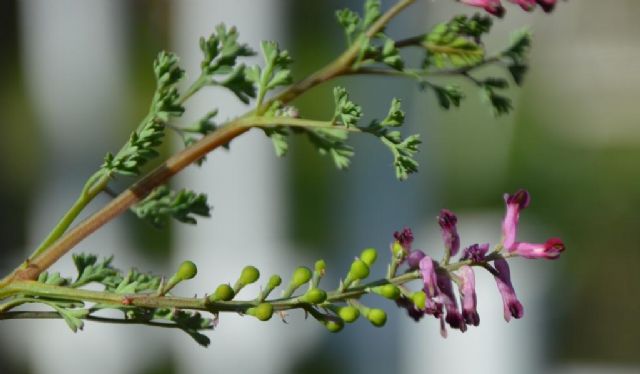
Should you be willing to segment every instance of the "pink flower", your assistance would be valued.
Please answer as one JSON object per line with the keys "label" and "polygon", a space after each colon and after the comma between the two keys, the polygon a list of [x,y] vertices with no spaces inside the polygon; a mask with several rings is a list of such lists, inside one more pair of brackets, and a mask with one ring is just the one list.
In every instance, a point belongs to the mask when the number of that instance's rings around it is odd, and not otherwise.
{"label": "pink flower", "polygon": [[437,277],[434,262],[432,258],[428,256],[424,256],[419,262],[419,270],[423,280],[423,290],[426,295],[425,312],[433,315],[436,317],[440,317],[442,313],[442,305],[435,302],[435,298],[439,293],[437,281]]}
{"label": "pink flower", "polygon": [[[501,18],[506,11],[501,4],[501,0],[458,0],[467,5],[482,8],[489,13]],[[547,13],[553,10],[558,0],[507,0],[510,2],[518,5],[524,10],[529,12],[534,10],[537,4]]]}
{"label": "pink flower", "polygon": [[536,243],[516,242],[510,251],[514,252],[523,257],[533,259],[541,258],[548,259],[554,259],[558,258],[565,248],[564,244],[560,238],[550,238],[544,243]]}
{"label": "pink flower", "polygon": [[512,3],[519,5],[523,10],[527,11],[531,11],[535,8],[536,4],[536,0],[508,0]]}
{"label": "pink flower", "polygon": [[437,275],[438,295],[436,301],[444,305],[447,313],[445,320],[450,327],[455,329],[459,329],[463,332],[467,331],[466,325],[461,313],[460,313],[452,285],[452,281],[447,273],[438,273]]}
{"label": "pink flower", "polygon": [[503,17],[505,10],[501,4],[501,0],[461,0],[461,2],[467,5],[472,6],[483,8],[485,11],[498,17]]}
{"label": "pink flower", "polygon": [[533,11],[537,3],[541,8],[547,13],[552,11],[557,1],[558,0],[508,0],[511,2],[518,5],[526,11]]}
{"label": "pink flower", "polygon": [[[424,256],[419,264],[420,273],[423,279],[423,290],[426,294],[425,313],[430,314],[442,319],[443,315],[443,306],[446,311],[446,322],[453,328],[459,329],[462,331],[466,331],[466,325],[462,316],[460,313],[453,290],[451,280],[446,272],[437,272],[435,262],[428,256]],[[441,331],[444,337],[447,331]]]}
{"label": "pink flower", "polygon": [[446,209],[442,209],[438,217],[438,222],[441,228],[441,232],[445,247],[449,252],[451,256],[455,256],[458,252],[460,247],[460,239],[457,230],[456,226],[457,222],[457,218],[454,213]]}
{"label": "pink flower", "polygon": [[503,242],[504,247],[508,249],[512,247],[515,242],[520,211],[528,206],[531,200],[528,191],[521,189],[512,195],[507,194],[503,195],[506,203],[506,214],[502,224]]}
{"label": "pink flower", "polygon": [[460,288],[460,293],[462,308],[462,314],[466,323],[471,325],[478,326],[480,321],[479,315],[477,311],[477,299],[475,289],[475,276],[473,270],[470,266],[464,266],[460,268],[460,276],[462,280],[462,284]]}
{"label": "pink flower", "polygon": [[510,270],[507,261],[502,258],[494,260],[494,265],[497,273],[494,277],[496,281],[498,289],[502,297],[504,310],[504,318],[508,323],[512,317],[518,319],[522,317],[524,313],[523,307],[519,300],[518,300],[510,278]]}
{"label": "pink flower", "polygon": [[522,189],[511,195],[505,194],[506,212],[502,225],[503,239],[503,247],[510,253],[515,253],[523,257],[533,259],[539,258],[552,259],[556,259],[565,250],[565,246],[561,239],[557,238],[552,238],[543,243],[536,243],[518,242],[516,239],[520,211],[528,206],[530,202],[530,196],[527,191]]}

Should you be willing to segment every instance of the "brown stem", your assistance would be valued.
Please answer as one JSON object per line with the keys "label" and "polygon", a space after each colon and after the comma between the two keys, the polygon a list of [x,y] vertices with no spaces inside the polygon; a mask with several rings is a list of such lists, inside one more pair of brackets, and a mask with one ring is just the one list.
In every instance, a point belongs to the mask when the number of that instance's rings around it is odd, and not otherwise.
{"label": "brown stem", "polygon": [[[170,158],[91,216],[70,230],[43,252],[31,260],[25,268],[18,268],[0,282],[0,288],[10,283],[13,279],[24,280],[35,280],[40,273],[48,268],[78,243],[137,202],[142,199],[156,187],[164,183],[170,178],[190,164],[220,146],[226,144],[236,137],[251,129],[251,123],[242,122],[246,115],[240,119],[232,121]],[[359,51],[360,45],[356,43],[330,64],[316,73],[294,85],[272,100],[262,105],[267,108],[275,99],[285,103],[289,102],[316,85],[341,75],[349,70]],[[365,32],[365,36],[370,38],[382,30],[391,19],[416,0],[403,0],[396,3]]]}

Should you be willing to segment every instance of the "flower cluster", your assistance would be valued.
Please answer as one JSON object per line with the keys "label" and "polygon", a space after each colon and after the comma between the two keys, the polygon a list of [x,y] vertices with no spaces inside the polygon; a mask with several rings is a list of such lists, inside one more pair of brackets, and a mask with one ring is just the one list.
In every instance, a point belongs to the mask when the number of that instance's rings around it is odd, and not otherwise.
{"label": "flower cluster", "polygon": [[[489,13],[501,18],[505,14],[505,9],[502,5],[501,0],[460,0],[463,4],[482,8]],[[507,0],[510,2],[519,5],[524,10],[529,12],[534,10],[538,4],[546,13],[551,12],[554,8],[557,0]]]}
{"label": "flower cluster", "polygon": [[[412,249],[413,236],[409,228],[394,234],[395,240],[393,247],[401,246],[404,250],[406,262],[410,271],[418,271],[422,279],[422,290],[412,294],[408,292],[396,301],[399,306],[405,308],[413,319],[418,321],[425,315],[431,315],[440,320],[442,336],[446,336],[446,325],[464,332],[468,325],[479,326],[480,319],[477,309],[477,300],[475,288],[475,277],[473,266],[483,267],[493,275],[503,301],[505,321],[521,318],[525,312],[516,295],[512,282],[507,258],[516,256],[531,259],[556,259],[566,249],[560,238],[552,238],[542,243],[519,242],[516,238],[520,212],[530,204],[530,194],[523,189],[511,194],[505,194],[506,212],[502,225],[502,240],[489,255],[489,244],[472,244],[463,250],[458,262],[450,264],[450,258],[458,254],[460,246],[460,238],[456,228],[457,218],[451,211],[443,209],[438,217],[445,249],[445,257],[439,262],[418,249]],[[454,283],[457,287],[457,297],[454,289]]]}

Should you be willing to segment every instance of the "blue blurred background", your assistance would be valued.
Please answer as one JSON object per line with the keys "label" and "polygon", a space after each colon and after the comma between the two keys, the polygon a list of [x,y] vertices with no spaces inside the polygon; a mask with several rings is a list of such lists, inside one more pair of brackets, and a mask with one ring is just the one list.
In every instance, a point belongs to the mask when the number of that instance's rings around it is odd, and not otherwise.
{"label": "blue blurred background", "polygon": [[[234,142],[231,152],[218,152],[201,168],[189,169],[174,182],[209,194],[214,216],[195,227],[174,227],[160,232],[126,214],[83,243],[77,250],[116,255],[115,265],[168,274],[183,258],[194,259],[201,269],[198,278],[178,291],[186,294],[210,292],[217,283],[232,281],[248,262],[269,273],[285,274],[295,266],[323,258],[329,263],[328,282],[341,276],[360,249],[375,245],[384,257],[394,230],[413,226],[419,247],[438,253],[439,237],[434,216],[445,206],[458,214],[463,245],[498,240],[504,193],[527,187],[534,200],[522,217],[524,234],[532,239],[562,236],[569,250],[556,262],[516,260],[513,280],[526,310],[524,319],[505,324],[493,279],[478,275],[479,308],[483,324],[463,335],[452,331],[448,340],[439,338],[437,321],[429,319],[416,324],[391,304],[367,300],[390,311],[387,327],[376,330],[363,320],[334,336],[296,312],[284,324],[275,319],[266,324],[236,316],[223,316],[208,349],[203,349],[178,332],[91,324],[74,336],[61,321],[0,322],[0,368],[2,373],[201,373],[205,372],[320,373],[458,372],[466,373],[640,373],[640,270],[640,172],[640,131],[637,101],[640,84],[639,1],[561,1],[554,14],[525,13],[510,5],[505,19],[497,21],[487,47],[495,52],[508,42],[508,32],[528,25],[534,34],[531,68],[524,87],[510,91],[517,110],[497,121],[471,88],[461,109],[445,112],[438,108],[432,92],[421,92],[414,82],[356,77],[342,80],[369,118],[383,116],[392,96],[403,99],[409,130],[422,134],[421,173],[402,183],[395,180],[388,153],[371,139],[354,139],[357,153],[349,172],[339,172],[303,140],[295,140],[286,159],[276,159],[268,139],[256,132]],[[5,182],[0,184],[0,270],[7,272],[24,258],[72,202],[86,177],[99,165],[105,153],[116,150],[145,112],[154,89],[151,62],[160,49],[176,50],[192,79],[199,68],[197,38],[210,33],[219,21],[238,26],[241,38],[257,49],[260,39],[275,39],[294,56],[294,73],[298,79],[317,69],[343,49],[343,36],[334,19],[334,10],[346,6],[359,10],[358,1],[151,1],[7,0],[0,3],[0,166]],[[450,0],[422,1],[392,23],[388,33],[397,37],[419,34],[456,14],[475,12]],[[225,92],[206,92],[196,97],[188,108],[187,118],[194,118],[214,107],[221,108],[221,120],[241,113],[244,107]],[[327,117],[332,113],[331,84],[325,84],[294,103],[306,117]],[[71,275],[72,265],[67,258],[55,268]],[[180,145],[168,141],[164,154]],[[126,180],[113,185],[117,191],[125,187]],[[89,211],[108,200],[103,195]]]}

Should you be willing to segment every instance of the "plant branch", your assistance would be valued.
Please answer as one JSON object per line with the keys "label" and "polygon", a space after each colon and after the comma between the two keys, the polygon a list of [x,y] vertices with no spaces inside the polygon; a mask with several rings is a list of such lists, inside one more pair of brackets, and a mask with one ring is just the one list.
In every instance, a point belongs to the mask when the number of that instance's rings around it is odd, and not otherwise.
{"label": "plant branch", "polygon": [[[134,325],[142,325],[165,328],[176,329],[182,329],[182,327],[176,324],[138,319],[125,319],[104,317],[98,316],[88,315],[77,317],[85,320],[95,322],[115,324]],[[23,319],[60,319],[64,318],[57,312],[51,311],[12,311],[0,314],[0,320]],[[202,328],[207,331],[214,327]]]}
{"label": "plant branch", "polygon": [[[193,162],[200,159],[209,152],[228,143],[233,139],[249,130],[251,126],[242,123],[242,117],[228,123],[172,157],[148,174],[101,209],[69,231],[54,240],[26,263],[15,270],[0,282],[0,288],[7,285],[14,279],[34,279],[43,271],[49,267],[83,239],[142,199],[156,187],[160,185]],[[356,43],[334,61],[316,73],[298,83],[291,86],[281,94],[263,104],[257,111],[258,113],[276,100],[286,104],[308,90],[323,82],[330,80],[349,71],[359,52],[360,44]],[[363,34],[369,38],[381,31],[392,18],[416,0],[401,0],[390,8]],[[84,201],[77,207],[81,210],[86,205]],[[56,236],[66,230],[58,230]],[[250,116],[253,112],[249,112],[244,117]],[[97,193],[101,190],[96,188]],[[105,184],[109,181],[107,177]]]}
{"label": "plant branch", "polygon": [[[54,300],[89,302],[112,306],[114,308],[131,307],[154,308],[170,308],[207,311],[212,313],[227,312],[246,313],[247,309],[254,307],[263,301],[254,298],[250,300],[224,301],[210,301],[206,297],[200,298],[159,295],[155,293],[141,294],[124,294],[102,291],[97,291],[45,284],[40,282],[28,280],[15,280],[0,291],[0,299],[23,294],[28,294],[34,297],[29,299],[15,298],[2,305],[0,309],[5,311],[25,302],[38,302],[38,298],[45,298],[49,301]],[[391,278],[382,278],[360,285],[328,292],[326,301],[318,306],[328,305],[337,302],[345,302],[350,299],[356,299],[370,292],[371,288],[386,284],[402,285],[414,280],[421,279],[420,271],[409,271]],[[470,260],[464,260],[451,264],[438,263],[440,268],[449,272],[457,270],[463,266],[474,266],[487,267],[490,262],[498,258],[509,258],[511,254],[490,253],[483,261],[477,263]],[[307,309],[310,305],[306,302],[301,301],[299,296],[288,297],[266,300],[277,311],[293,309]],[[7,312],[0,313],[0,319],[6,319]],[[28,318],[29,314],[24,314],[21,318]]]}

